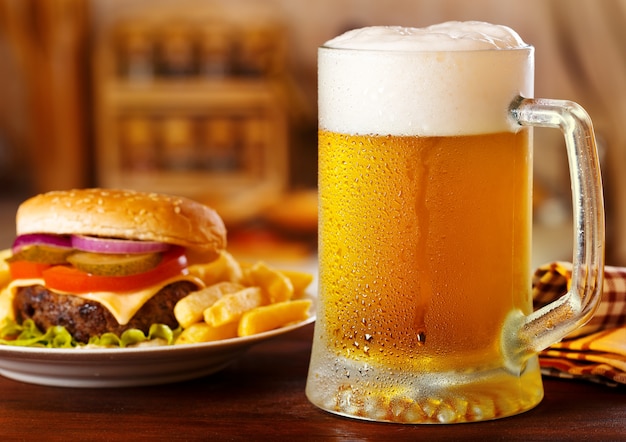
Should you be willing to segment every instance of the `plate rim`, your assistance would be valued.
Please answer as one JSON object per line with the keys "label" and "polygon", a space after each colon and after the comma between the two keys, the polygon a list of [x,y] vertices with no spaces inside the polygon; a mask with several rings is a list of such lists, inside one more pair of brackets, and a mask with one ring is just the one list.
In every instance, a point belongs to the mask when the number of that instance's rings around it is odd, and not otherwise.
{"label": "plate rim", "polygon": [[82,347],[64,348],[30,347],[6,345],[0,344],[0,360],[9,355],[42,356],[50,357],[69,356],[75,359],[87,358],[91,359],[95,356],[148,355],[154,353],[179,353],[189,351],[200,351],[204,350],[236,347],[250,345],[281,335],[308,325],[316,320],[316,315],[312,314],[305,320],[275,329],[243,337],[237,337],[207,342],[165,345],[147,345],[121,348],[99,347],[80,348]]}

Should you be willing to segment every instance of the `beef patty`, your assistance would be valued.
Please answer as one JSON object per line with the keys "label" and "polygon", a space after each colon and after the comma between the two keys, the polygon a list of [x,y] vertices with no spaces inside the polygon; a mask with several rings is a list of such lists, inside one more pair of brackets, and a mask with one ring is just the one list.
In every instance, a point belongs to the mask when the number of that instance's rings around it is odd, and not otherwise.
{"label": "beef patty", "polygon": [[88,343],[90,337],[109,332],[119,335],[127,329],[139,329],[147,334],[151,325],[157,323],[166,325],[173,329],[179,326],[173,312],[174,307],[177,302],[191,292],[197,290],[197,286],[193,283],[188,281],[179,281],[168,285],[163,288],[142,306],[127,324],[120,325],[110,311],[101,304],[97,302],[72,295],[59,294],[51,291],[40,285],[18,288],[14,300],[14,308],[17,322],[21,323],[27,319],[32,319],[40,330],[46,331],[50,326],[63,325],[78,342]]}

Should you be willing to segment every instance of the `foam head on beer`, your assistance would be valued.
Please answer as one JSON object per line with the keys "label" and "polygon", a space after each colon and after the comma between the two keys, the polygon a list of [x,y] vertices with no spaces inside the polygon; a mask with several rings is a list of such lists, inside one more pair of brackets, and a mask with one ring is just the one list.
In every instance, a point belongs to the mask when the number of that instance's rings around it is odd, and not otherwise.
{"label": "foam head on beer", "polygon": [[319,66],[320,96],[320,128],[342,133],[435,136],[465,135],[518,130],[514,124],[504,116],[514,98],[520,95],[531,98],[533,91],[533,67],[532,47],[526,44],[515,31],[505,26],[479,22],[448,22],[424,28],[373,26],[350,31],[327,42],[320,49]]}

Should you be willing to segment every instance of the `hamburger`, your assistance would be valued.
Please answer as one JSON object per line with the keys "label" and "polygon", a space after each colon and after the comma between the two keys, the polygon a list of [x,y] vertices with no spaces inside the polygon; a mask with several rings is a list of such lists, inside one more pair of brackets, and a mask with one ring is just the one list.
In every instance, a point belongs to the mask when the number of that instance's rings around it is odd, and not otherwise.
{"label": "hamburger", "polygon": [[30,319],[43,332],[54,326],[63,326],[77,343],[87,343],[93,338],[109,332],[119,336],[126,330],[137,329],[147,334],[153,324],[162,324],[174,329],[179,327],[173,312],[175,304],[186,295],[203,287],[203,282],[187,271],[188,265],[212,262],[226,247],[226,229],[220,216],[211,208],[183,197],[116,189],[78,189],[45,193],[27,200],[18,207],[16,218],[16,239],[6,260],[11,279],[2,295],[9,318],[19,325]]}

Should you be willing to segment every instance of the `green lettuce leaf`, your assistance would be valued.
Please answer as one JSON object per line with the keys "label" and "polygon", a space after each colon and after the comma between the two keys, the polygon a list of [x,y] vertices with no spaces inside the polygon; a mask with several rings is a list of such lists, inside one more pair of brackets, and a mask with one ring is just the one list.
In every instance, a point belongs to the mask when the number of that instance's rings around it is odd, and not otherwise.
{"label": "green lettuce leaf", "polygon": [[[52,326],[45,333],[38,329],[33,321],[29,319],[25,320],[21,325],[10,319],[5,319],[0,326],[0,345],[54,348],[72,348],[86,345],[76,341],[63,326]],[[181,331],[180,327],[174,330],[164,324],[152,324],[147,335],[137,329],[128,329],[119,336],[112,333],[106,333],[98,337],[92,337],[89,342],[89,346],[114,347],[122,348],[157,339],[168,345],[172,345]]]}

